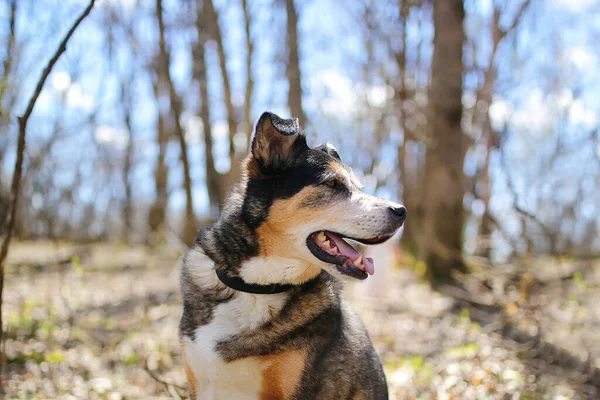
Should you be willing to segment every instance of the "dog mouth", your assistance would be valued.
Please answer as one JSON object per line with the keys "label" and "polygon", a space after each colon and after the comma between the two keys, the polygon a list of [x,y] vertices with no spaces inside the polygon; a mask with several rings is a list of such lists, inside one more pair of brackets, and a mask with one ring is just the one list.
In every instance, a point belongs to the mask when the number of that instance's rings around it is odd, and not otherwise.
{"label": "dog mouth", "polygon": [[389,239],[392,235],[364,239],[345,236],[328,231],[319,231],[310,235],[307,239],[307,246],[313,255],[320,260],[329,264],[334,264],[341,273],[359,279],[364,280],[370,275],[374,275],[374,262],[372,258],[366,257],[345,241],[344,238],[354,240],[363,244],[372,245],[382,243]]}

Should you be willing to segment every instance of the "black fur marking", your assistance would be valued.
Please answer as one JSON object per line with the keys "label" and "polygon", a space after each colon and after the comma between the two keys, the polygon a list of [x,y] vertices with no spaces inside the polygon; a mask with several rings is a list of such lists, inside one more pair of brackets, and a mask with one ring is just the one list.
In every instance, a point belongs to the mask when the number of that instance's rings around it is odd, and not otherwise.
{"label": "black fur marking", "polygon": [[[225,362],[255,356],[273,355],[292,350],[303,350],[307,357],[301,381],[292,399],[349,399],[356,393],[364,399],[387,399],[387,389],[382,367],[363,325],[355,314],[344,306],[340,297],[341,283],[323,270],[318,277],[303,285],[291,289],[284,294],[286,302],[279,312],[273,312],[271,318],[258,328],[245,330],[217,343],[215,349]],[[214,263],[215,268],[232,276],[239,276],[239,269],[244,261],[260,254],[256,230],[267,217],[269,209],[275,200],[289,198],[308,186],[321,184],[330,171],[332,160],[340,161],[338,152],[328,146],[310,149],[295,122],[291,123],[269,113],[269,123],[278,131],[275,150],[280,151],[268,160],[271,142],[261,143],[257,156],[254,152],[255,137],[253,141],[253,157],[249,162],[255,162],[248,179],[231,191],[225,203],[225,207],[216,223],[201,230],[196,240],[197,244]],[[180,335],[195,340],[194,333],[197,328],[212,321],[214,309],[220,304],[230,301],[237,294],[225,287],[202,288],[195,283],[193,266],[188,264],[189,254],[184,261],[181,275],[184,309],[180,324]],[[303,206],[315,206],[326,201],[328,195],[333,200],[343,192],[324,188],[323,195],[314,196]]]}
{"label": "black fur marking", "polygon": [[329,143],[326,143],[315,147],[315,150],[319,150],[324,152],[341,162],[341,158],[337,150],[333,145]]}
{"label": "black fur marking", "polygon": [[260,118],[256,126],[254,136],[252,140],[251,152],[258,163],[259,168],[266,173],[271,170],[275,170],[287,166],[299,152],[308,148],[305,136],[300,131],[298,119],[283,119],[274,114],[269,112],[264,112]]}
{"label": "black fur marking", "polygon": [[361,392],[361,398],[368,399],[388,399],[387,387],[381,364],[370,344],[367,332],[354,313],[346,308],[341,308],[329,323],[333,323],[336,328],[325,341],[316,341],[318,347],[314,350],[316,355],[305,370],[301,380],[302,384],[297,389],[294,398],[299,399],[331,398],[342,399],[352,399],[354,394]]}
{"label": "black fur marking", "polygon": [[[226,272],[232,276],[236,276],[242,262],[259,254],[259,248],[256,230],[266,219],[270,208],[275,200],[290,198],[306,187],[320,185],[330,169],[330,165],[334,158],[327,153],[306,147],[285,167],[261,169],[261,175],[257,177],[250,177],[244,187],[239,185],[232,189],[225,203],[225,207],[217,221],[213,224],[200,230],[196,242],[202,249],[206,255],[214,261],[217,268]],[[328,188],[323,188],[323,196],[318,198],[311,198],[304,206],[316,206],[328,197],[333,201],[344,193]]]}
{"label": "black fur marking", "polygon": [[270,118],[271,123],[277,130],[280,133],[287,136],[296,134],[300,132],[299,122],[298,118],[286,119],[281,118],[275,114],[270,112],[265,112],[259,119],[259,125],[266,117]]}
{"label": "black fur marking", "polygon": [[353,393],[363,391],[366,399],[387,399],[388,394],[381,364],[371,345],[366,330],[353,313],[351,319],[346,319],[345,314],[352,311],[341,307],[340,293],[341,289],[340,283],[327,273],[323,271],[315,280],[303,286],[288,292],[288,299],[282,309],[267,322],[260,327],[236,335],[227,340],[220,341],[214,348],[226,362],[244,358],[277,354],[295,350],[307,350],[307,359],[300,383],[292,397],[294,399],[350,399]]}
{"label": "black fur marking", "polygon": [[236,335],[227,340],[219,341],[215,348],[226,362],[247,357],[276,354],[290,350],[302,349],[312,344],[321,337],[329,337],[336,328],[336,314],[339,314],[339,283],[330,275],[324,271],[312,281],[288,292],[288,299],[280,312],[262,326]]}
{"label": "black fur marking", "polygon": [[241,278],[237,277],[232,277],[226,274],[226,272],[220,270],[216,270],[216,273],[220,281],[227,286],[238,291],[255,294],[276,294],[285,292],[296,287],[298,285],[290,284],[250,284],[246,282]]}
{"label": "black fur marking", "polygon": [[235,276],[242,262],[259,254],[259,249],[257,236],[255,230],[247,224],[242,212],[244,201],[241,191],[241,187],[238,186],[231,191],[226,201],[226,205],[217,221],[213,224],[200,230],[196,243],[211,260],[215,263],[215,267],[223,271],[227,271],[230,275]]}
{"label": "black fur marking", "polygon": [[243,208],[243,218],[251,228],[257,228],[266,218],[270,207],[276,199],[285,199],[290,198],[308,186],[321,184],[330,167],[330,163],[334,160],[330,155],[319,150],[307,148],[302,151],[285,167],[274,169],[261,169],[262,175],[258,177],[253,177],[248,180]]}

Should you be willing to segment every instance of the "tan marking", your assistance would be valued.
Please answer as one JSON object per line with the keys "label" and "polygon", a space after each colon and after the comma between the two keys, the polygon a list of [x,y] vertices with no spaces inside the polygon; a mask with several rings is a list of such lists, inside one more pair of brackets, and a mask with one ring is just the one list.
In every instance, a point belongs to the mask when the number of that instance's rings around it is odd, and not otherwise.
{"label": "tan marking", "polygon": [[290,399],[293,395],[301,380],[307,356],[306,350],[295,350],[284,353],[270,356],[259,357],[261,364],[267,365],[262,374],[262,387],[259,395],[259,399],[264,400],[275,400]]}
{"label": "tan marking", "polygon": [[326,226],[334,223],[340,218],[333,214],[330,207],[314,208],[310,208],[302,207],[302,204],[307,198],[316,196],[323,189],[312,186],[308,186],[292,197],[288,199],[279,199],[274,201],[269,211],[269,215],[265,221],[257,230],[261,247],[261,256],[293,256],[297,254],[290,254],[291,249],[287,242],[286,236],[291,232],[299,225],[317,221]]}
{"label": "tan marking", "polygon": [[181,350],[184,366],[185,372],[187,377],[190,395],[190,399],[196,399],[197,391],[197,382],[190,365],[188,363],[186,357],[185,348],[185,344],[183,340],[180,340]]}
{"label": "tan marking", "polygon": [[330,169],[335,172],[338,173],[347,173],[347,172],[343,165],[340,163],[336,161],[331,161],[329,165]]}
{"label": "tan marking", "polygon": [[[266,220],[257,230],[258,238],[260,246],[260,256],[265,258],[271,256],[286,258],[303,258],[294,247],[289,245],[289,232],[293,232],[296,227],[300,224],[304,224],[314,221],[318,221],[321,225],[326,226],[334,224],[337,220],[336,214],[332,212],[329,207],[317,208],[308,208],[300,206],[306,198],[315,195],[322,189],[312,186],[305,188],[297,194],[291,198],[276,200],[272,205]],[[298,278],[298,282],[303,282],[312,278],[320,273],[320,268],[316,266],[307,264],[307,270]]]}
{"label": "tan marking", "polygon": [[336,177],[344,183],[349,186],[354,186],[362,189],[362,184],[356,177],[353,172],[346,167],[340,163],[336,161],[332,161],[329,166],[332,172],[332,177]]}
{"label": "tan marking", "polygon": [[362,391],[359,390],[352,398],[352,400],[362,400],[364,398],[362,394]]}

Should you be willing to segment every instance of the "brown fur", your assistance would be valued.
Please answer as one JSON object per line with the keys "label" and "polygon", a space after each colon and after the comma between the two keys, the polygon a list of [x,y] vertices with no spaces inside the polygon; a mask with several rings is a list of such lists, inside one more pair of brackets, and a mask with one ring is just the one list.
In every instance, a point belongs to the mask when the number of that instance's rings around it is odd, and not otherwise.
{"label": "brown fur", "polygon": [[307,355],[305,350],[295,350],[280,354],[261,357],[261,364],[269,364],[264,370],[262,374],[262,386],[259,398],[262,400],[279,400],[291,398],[301,379]]}
{"label": "brown fur", "polygon": [[258,178],[261,174],[260,169],[258,163],[256,159],[250,155],[243,161],[243,166],[242,170],[243,176],[243,180],[247,180],[249,178]]}
{"label": "brown fur", "polygon": [[[305,199],[315,195],[321,190],[317,187],[307,187],[290,199],[276,200],[271,207],[268,219],[257,230],[258,238],[260,246],[260,257],[266,257],[271,256],[280,257],[301,256],[294,254],[289,254],[294,250],[287,244],[287,240],[285,233],[293,230],[294,225],[301,221],[304,223],[311,221],[318,220],[326,225],[329,221],[333,221],[335,217],[328,208],[310,209],[301,206]],[[298,282],[306,281],[320,274],[321,268],[313,265],[309,265],[305,273],[299,277]]]}
{"label": "brown fur", "polygon": [[270,123],[261,125],[259,125],[257,133],[255,136],[252,147],[252,153],[257,160],[260,159],[267,160],[276,157],[283,159],[287,158],[291,154],[291,150],[298,136],[294,135],[285,136],[280,134]]}
{"label": "brown fur", "polygon": [[348,183],[359,188],[363,187],[361,183],[354,174],[348,171],[347,167],[336,161],[332,161],[329,165],[330,169],[334,172],[332,176],[336,177],[341,180],[344,181],[348,180]]}
{"label": "brown fur", "polygon": [[180,340],[181,351],[186,375],[188,381],[190,396],[191,399],[195,399],[197,393],[196,380],[192,370],[186,359],[185,350],[185,344],[183,340]]}
{"label": "brown fur", "polygon": [[[201,230],[196,240],[199,247],[189,252],[182,268],[182,283],[184,306],[180,329],[188,346],[183,359],[192,397],[213,393],[219,398],[251,397],[266,400],[298,398],[384,400],[388,398],[385,375],[367,332],[357,316],[341,299],[341,283],[335,277],[339,274],[364,280],[368,274],[349,267],[343,257],[329,256],[318,250],[319,243],[311,235],[326,229],[332,234],[370,243],[393,234],[402,226],[405,211],[397,204],[362,193],[351,169],[342,163],[334,146],[326,145],[309,148],[296,120],[283,120],[271,113],[264,113],[257,125],[251,153],[243,162],[241,180],[227,199],[223,211],[215,223]],[[262,295],[239,294],[243,291],[269,293]],[[202,261],[202,253],[209,257],[214,265]],[[272,284],[284,284],[285,294]]]}
{"label": "brown fur", "polygon": [[309,198],[318,194],[321,189],[317,187],[307,187],[290,199],[276,200],[271,207],[268,218],[257,230],[261,252],[260,256],[290,256],[290,248],[287,244],[288,239],[285,236],[286,232],[290,232],[299,222],[306,223],[317,220],[321,222],[325,227],[328,223],[332,223],[337,219],[328,207],[318,208],[306,208],[301,206],[304,201]]}
{"label": "brown fur", "polygon": [[343,165],[338,162],[334,161],[332,161],[329,165],[330,169],[335,172],[338,173],[345,175],[347,174],[347,173]]}

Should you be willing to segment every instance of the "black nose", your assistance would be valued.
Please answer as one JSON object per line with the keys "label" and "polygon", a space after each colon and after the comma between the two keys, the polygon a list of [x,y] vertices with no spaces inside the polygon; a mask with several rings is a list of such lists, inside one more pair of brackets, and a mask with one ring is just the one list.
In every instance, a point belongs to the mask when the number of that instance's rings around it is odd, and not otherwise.
{"label": "black nose", "polygon": [[390,206],[389,208],[393,214],[395,218],[401,222],[404,222],[407,212],[405,207],[403,206]]}

